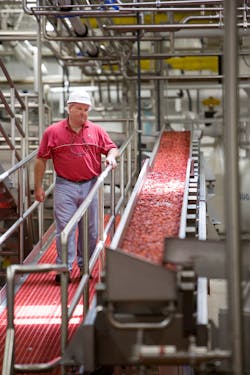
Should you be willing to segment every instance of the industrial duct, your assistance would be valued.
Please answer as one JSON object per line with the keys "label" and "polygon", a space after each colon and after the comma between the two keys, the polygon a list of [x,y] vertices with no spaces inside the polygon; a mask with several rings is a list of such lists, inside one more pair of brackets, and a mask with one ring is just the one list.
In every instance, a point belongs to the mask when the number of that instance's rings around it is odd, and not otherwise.
{"label": "industrial duct", "polygon": [[[88,34],[88,26],[82,22],[81,18],[78,16],[63,16],[62,14],[62,17],[67,19],[67,20],[70,24],[73,31],[77,36],[82,37],[86,37]],[[91,57],[97,57],[99,53],[99,49],[97,45],[92,42],[86,41],[84,41],[84,43],[87,47],[86,51],[90,58]],[[60,10],[63,12],[64,11],[68,11],[72,10],[72,0],[53,0],[53,4],[60,6]]]}

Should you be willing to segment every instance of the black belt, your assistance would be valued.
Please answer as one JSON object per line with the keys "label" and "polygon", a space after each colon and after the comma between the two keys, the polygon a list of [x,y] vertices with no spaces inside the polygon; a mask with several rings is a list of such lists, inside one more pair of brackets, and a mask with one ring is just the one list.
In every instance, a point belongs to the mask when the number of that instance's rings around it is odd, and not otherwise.
{"label": "black belt", "polygon": [[82,184],[90,181],[90,179],[86,180],[81,180],[77,181],[71,180],[61,176],[57,175],[59,177],[67,181],[78,184]]}

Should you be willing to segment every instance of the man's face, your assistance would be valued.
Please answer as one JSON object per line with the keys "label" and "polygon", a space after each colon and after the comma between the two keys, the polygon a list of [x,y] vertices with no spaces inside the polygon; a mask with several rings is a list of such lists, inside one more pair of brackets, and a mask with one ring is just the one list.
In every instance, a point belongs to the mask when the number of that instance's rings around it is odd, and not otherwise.
{"label": "man's face", "polygon": [[88,117],[89,105],[85,104],[77,103],[71,103],[68,108],[69,114],[69,116],[72,121],[73,122],[77,124],[84,124],[86,121]]}

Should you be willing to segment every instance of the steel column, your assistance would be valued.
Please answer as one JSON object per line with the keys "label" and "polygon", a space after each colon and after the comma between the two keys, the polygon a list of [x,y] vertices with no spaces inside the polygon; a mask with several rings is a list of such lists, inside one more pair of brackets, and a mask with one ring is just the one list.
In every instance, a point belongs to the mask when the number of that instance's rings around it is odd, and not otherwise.
{"label": "steel column", "polygon": [[243,354],[242,331],[242,321],[241,314],[242,308],[241,285],[241,260],[240,237],[240,220],[239,196],[238,135],[237,129],[238,125],[238,103],[239,99],[238,86],[238,56],[237,5],[234,0],[224,0],[225,21],[224,38],[224,142],[225,164],[225,179],[224,183],[225,191],[225,210],[227,265],[228,291],[229,325],[232,353],[232,374],[243,375]]}

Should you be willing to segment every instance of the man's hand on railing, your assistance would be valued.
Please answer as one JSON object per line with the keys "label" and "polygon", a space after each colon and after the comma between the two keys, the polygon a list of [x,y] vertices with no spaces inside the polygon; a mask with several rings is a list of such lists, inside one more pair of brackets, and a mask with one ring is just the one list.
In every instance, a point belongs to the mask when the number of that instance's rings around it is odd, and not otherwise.
{"label": "man's hand on railing", "polygon": [[114,158],[111,154],[110,156],[107,156],[106,161],[106,165],[111,165],[113,169],[116,168],[117,164],[115,157]]}
{"label": "man's hand on railing", "polygon": [[40,188],[36,188],[35,191],[35,200],[39,201],[40,202],[44,202],[45,198],[45,193],[42,187],[38,187]]}
{"label": "man's hand on railing", "polygon": [[111,165],[113,169],[117,167],[117,163],[116,159],[119,155],[119,150],[114,148],[110,150],[106,158],[106,165]]}

